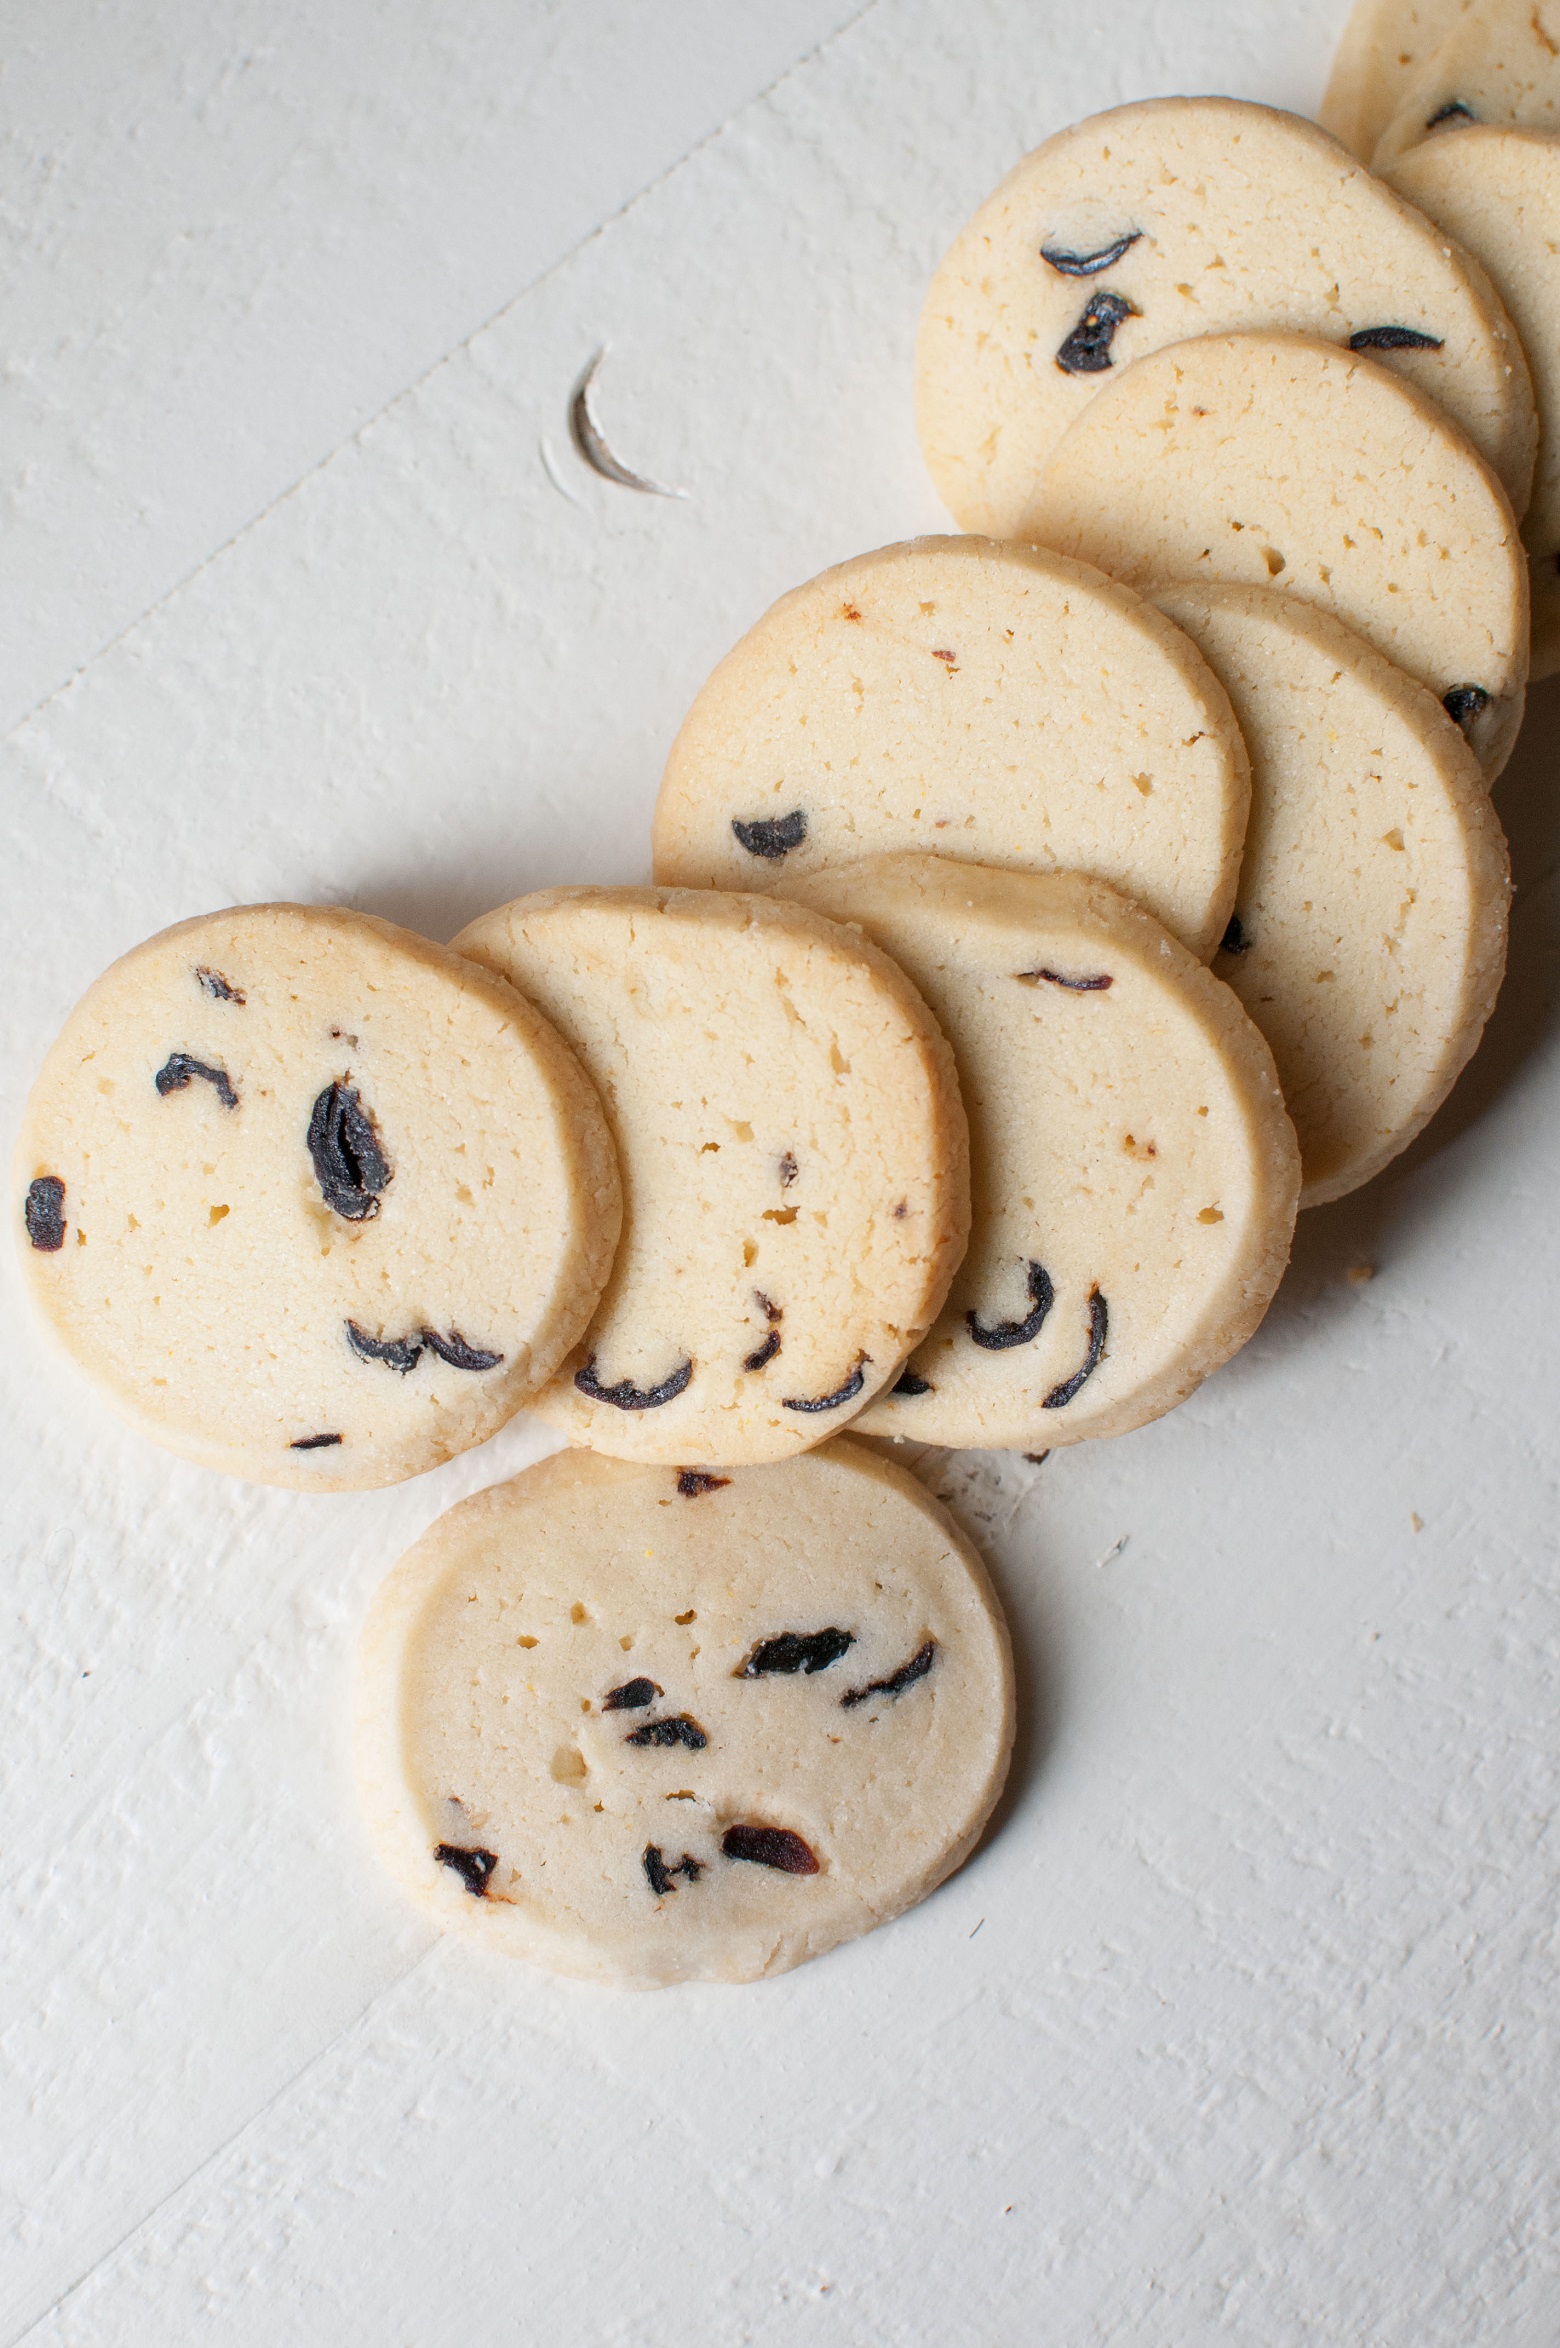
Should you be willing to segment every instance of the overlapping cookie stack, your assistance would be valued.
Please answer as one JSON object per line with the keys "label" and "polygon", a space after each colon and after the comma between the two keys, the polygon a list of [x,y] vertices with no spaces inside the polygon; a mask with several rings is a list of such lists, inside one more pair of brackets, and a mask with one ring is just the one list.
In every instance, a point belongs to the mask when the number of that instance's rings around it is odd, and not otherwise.
{"label": "overlapping cookie stack", "polygon": [[444,948],[347,911],[269,905],[170,929],[106,972],[69,1020],[35,1087],[20,1147],[24,1253],[44,1315],[80,1363],[155,1440],[223,1471],[322,1491],[396,1482],[471,1446],[530,1404],[572,1448],[442,1518],[384,1585],[365,1635],[360,1760],[369,1813],[391,1865],[439,1920],[563,1970],[642,1985],[778,1971],[898,1912],[959,1864],[991,1812],[1012,1742],[1012,1678],[1000,1613],[969,1544],[908,1474],[840,1432],[1036,1451],[1137,1426],[1167,1410],[1252,1334],[1285,1268],[1297,1205],[1342,1196],[1407,1146],[1477,1044],[1504,966],[1508,864],[1487,788],[1515,740],[1529,666],[1529,562],[1541,663],[1560,666],[1552,214],[1554,76],[1488,0],[1447,8],[1434,60],[1383,64],[1400,10],[1363,0],[1328,101],[1337,129],[1391,168],[1391,187],[1311,124],[1227,99],[1157,101],[1086,121],[1030,155],[975,217],[936,276],[921,329],[918,408],[929,465],[965,535],[868,553],[786,596],[719,666],[672,746],[655,818],[655,887],[556,889],[498,908]]}

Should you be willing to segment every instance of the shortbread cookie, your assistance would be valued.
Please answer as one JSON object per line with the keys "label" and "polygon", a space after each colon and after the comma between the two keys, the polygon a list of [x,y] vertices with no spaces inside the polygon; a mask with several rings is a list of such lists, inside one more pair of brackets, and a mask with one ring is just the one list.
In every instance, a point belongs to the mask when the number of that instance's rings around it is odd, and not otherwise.
{"label": "shortbread cookie", "polygon": [[509,979],[559,1027],[600,1089],[621,1158],[625,1195],[624,1234],[611,1278],[590,1330],[536,1406],[575,1441],[629,1458],[694,1466],[780,1458],[822,1442],[870,1400],[938,1312],[969,1230],[967,1132],[950,1054],[925,1006],[886,956],[812,913],[767,898],[702,891],[560,888],[516,901],[470,925],[456,947]]}
{"label": "shortbread cookie", "polygon": [[1235,918],[1213,969],[1233,988],[1269,1042],[1302,1152],[1302,1205],[1324,1203],[1358,1187],[1407,1146],[1434,1113],[1475,1048],[1498,991],[1505,958],[1509,878],[1505,841],[1478,766],[1459,731],[1431,695],[1331,617],[1265,588],[1200,585],[1164,589],[1157,600],[1198,641],[1227,684],[1252,753],[1254,802]]}
{"label": "shortbread cookie", "polygon": [[784,1971],[898,1915],[955,1870],[974,1845],[1006,1776],[1014,1720],[1007,1634],[982,1565],[948,1518],[910,1476],[846,1440],[799,1459],[715,1475],[623,1463],[571,1450],[450,1510],[400,1563],[376,1596],[362,1642],[358,1739],[361,1792],[377,1844],[406,1891],[442,1925],[553,1970],[642,1989],[688,1980],[745,1981]]}
{"label": "shortbread cookie", "polygon": [[1371,360],[1301,336],[1254,334],[1197,339],[1151,355],[1115,377],[1071,427],[1031,495],[1023,526],[1035,539],[1103,567],[1145,589],[1187,578],[1271,585],[1334,613],[1436,694],[1461,723],[1487,776],[1500,772],[1520,727],[1527,660],[1527,567],[1510,506],[1491,472],[1431,401]]}
{"label": "shortbread cookie", "polygon": [[1541,428],[1533,493],[1521,526],[1530,566],[1533,678],[1560,669],[1560,231],[1560,140],[1546,132],[1478,124],[1420,142],[1391,168],[1392,185],[1474,254],[1488,271],[1525,344]]}
{"label": "shortbread cookie", "polygon": [[1517,126],[1551,132],[1560,131],[1560,0],[1476,0],[1459,17],[1425,65],[1409,80],[1372,156],[1372,169],[1383,172],[1425,137],[1456,136],[1470,122]]}
{"label": "shortbread cookie", "polygon": [[610,1266],[621,1214],[617,1172],[601,1107],[578,1064],[536,1011],[491,975],[392,925],[340,909],[269,904],[210,915],[166,931],[113,964],[77,1006],[47,1058],[26,1111],[16,1162],[21,1250],[35,1298],[71,1354],[148,1436],[206,1465],[266,1482],[327,1490],[391,1484],[485,1439],[548,1379],[587,1323]]}
{"label": "shortbread cookie", "polygon": [[1416,74],[1422,71],[1468,6],[1470,0],[1356,0],[1337,49],[1319,115],[1320,124],[1368,165],[1376,146]]}
{"label": "shortbread cookie", "polygon": [[1131,902],[1085,876],[1002,873],[911,854],[875,859],[811,877],[799,886],[807,903],[855,923],[902,964],[934,1009],[954,1050],[971,1127],[973,1218],[970,1246],[942,1316],[894,1385],[860,1420],[861,1431],[948,1444],[1036,1450],[1131,1429],[1167,1411],[1240,1346],[1259,1323],[1288,1259],[1299,1185],[1299,1157],[1268,1048],[1232,993]]}
{"label": "shortbread cookie", "polygon": [[1060,132],[1019,164],[963,232],[932,282],[917,342],[917,414],[923,449],[938,489],[964,528],[1023,539],[1032,485],[1070,424],[1125,365],[1185,338],[1236,331],[1291,329],[1370,351],[1446,409],[1501,479],[1519,513],[1529,494],[1536,441],[1532,391],[1520,344],[1485,274],[1315,125],[1266,107],[1216,97],[1159,99],[1115,109]]}
{"label": "shortbread cookie", "polygon": [[690,886],[789,890],[798,875],[869,853],[921,848],[986,865],[1090,870],[1133,895],[1206,960],[1231,912],[1249,799],[1245,749],[1223,693],[1189,642],[1131,590],[1056,554],[965,537],[898,544],[843,564],[784,597],[721,663],[698,696],[671,751],[655,816],[656,877]]}

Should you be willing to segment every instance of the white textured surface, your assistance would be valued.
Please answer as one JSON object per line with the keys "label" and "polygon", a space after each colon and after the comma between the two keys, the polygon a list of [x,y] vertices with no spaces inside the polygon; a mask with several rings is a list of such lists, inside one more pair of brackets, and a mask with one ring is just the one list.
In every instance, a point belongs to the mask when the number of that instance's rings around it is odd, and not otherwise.
{"label": "white textured surface", "polygon": [[[376,1575],[439,1509],[548,1445],[533,1425],[400,1492],[313,1500],[225,1484],[141,1447],[39,1346],[4,1260],[5,1563],[0,2341],[133,2348],[208,2337],[243,2343],[947,2343],[1551,2344],[1560,2328],[1560,2198],[1553,2171],[1560,1296],[1552,1237],[1560,1110],[1557,687],[1545,688],[1501,792],[1521,884],[1508,995],[1454,1104],[1396,1173],[1303,1225],[1296,1268],[1256,1343],[1178,1414],[1116,1445],[945,1473],[1002,1582],[1027,1690],[1026,1731],[1000,1830],[960,1878],[900,1925],[769,1987],[615,1998],[432,1945],[377,1877],[353,1818],[343,1736],[351,1641]],[[443,933],[514,889],[572,877],[641,878],[659,757],[709,663],[773,594],[835,558],[939,520],[910,431],[909,355],[922,284],[953,229],[1023,147],[1080,111],[1177,86],[1315,103],[1340,0],[1155,7],[1152,0],[880,0],[755,98],[850,7],[455,7],[28,9],[11,0],[0,231],[17,243],[13,329],[6,586],[18,609],[0,759],[7,843],[0,1041],[7,1122],[64,1010],[112,951],[224,898],[337,895]],[[689,495],[638,499],[583,472],[563,428],[569,383],[600,344],[599,417],[622,456]],[[729,111],[724,128],[546,276],[536,273]],[[39,231],[57,148],[91,201]]]}

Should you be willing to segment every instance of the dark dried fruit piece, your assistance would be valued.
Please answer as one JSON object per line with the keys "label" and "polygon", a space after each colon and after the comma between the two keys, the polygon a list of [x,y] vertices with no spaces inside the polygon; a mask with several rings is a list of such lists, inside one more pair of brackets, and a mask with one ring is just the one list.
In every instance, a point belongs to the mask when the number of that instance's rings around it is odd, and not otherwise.
{"label": "dark dried fruit piece", "polygon": [[1055,364],[1064,372],[1071,374],[1090,374],[1107,370],[1112,366],[1111,344],[1116,330],[1127,318],[1140,314],[1133,303],[1116,293],[1103,291],[1091,298],[1079,320],[1057,351]]}
{"label": "dark dried fruit piece", "polygon": [[772,1329],[760,1345],[744,1359],[743,1367],[746,1372],[756,1372],[763,1369],[781,1350],[782,1340],[778,1330]]}
{"label": "dark dried fruit piece", "polygon": [[353,1223],[371,1219],[380,1212],[380,1196],[393,1176],[373,1120],[355,1089],[337,1080],[320,1093],[313,1104],[307,1132],[307,1144],[322,1194],[330,1209]]}
{"label": "dark dried fruit piece", "polygon": [[808,1633],[782,1632],[758,1643],[733,1676],[746,1679],[775,1675],[813,1674],[830,1667],[855,1643],[855,1633],[832,1627]]}
{"label": "dark dried fruit piece", "polygon": [[782,1398],[782,1406],[795,1412],[811,1414],[831,1411],[856,1397],[861,1391],[864,1384],[864,1368],[870,1364],[870,1357],[862,1353],[855,1368],[842,1385],[831,1393],[819,1398]]}
{"label": "dark dried fruit piece", "polygon": [[1350,335],[1348,348],[1352,351],[1418,349],[1440,349],[1444,347],[1442,339],[1417,330],[1393,325],[1383,325],[1359,330]]}
{"label": "dark dried fruit piece", "polygon": [[1238,955],[1249,950],[1253,942],[1246,933],[1239,915],[1232,915],[1221,941],[1220,952]]}
{"label": "dark dried fruit piece", "polygon": [[685,1852],[677,1865],[668,1867],[661,1848],[653,1844],[646,1844],[642,1859],[643,1870],[653,1893],[659,1898],[677,1889],[674,1877],[681,1875],[691,1882],[696,1881],[703,1872],[702,1864]]}
{"label": "dark dried fruit piece", "polygon": [[731,1479],[692,1469],[679,1470],[677,1481],[677,1490],[681,1497],[688,1498],[699,1497],[729,1485]]}
{"label": "dark dried fruit piece", "polygon": [[1044,1399],[1042,1407],[1049,1410],[1062,1408],[1071,1402],[1098,1366],[1103,1355],[1108,1331],[1108,1303],[1096,1286],[1091,1289],[1089,1298],[1090,1336],[1088,1351],[1083,1364],[1071,1377],[1055,1386]]}
{"label": "dark dried fruit piece", "polygon": [[788,1150],[780,1158],[778,1162],[779,1177],[782,1187],[789,1187],[797,1177],[798,1169],[798,1161],[792,1152]]}
{"label": "dark dried fruit piece", "polygon": [[382,1363],[403,1376],[415,1368],[425,1349],[432,1352],[449,1366],[471,1372],[482,1372],[498,1366],[504,1358],[503,1353],[483,1351],[473,1347],[456,1331],[446,1335],[427,1327],[399,1340],[373,1338],[349,1318],[345,1324],[349,1342],[362,1359]]}
{"label": "dark dried fruit piece", "polygon": [[1083,992],[1105,991],[1113,984],[1112,974],[1096,974],[1080,977],[1070,977],[1046,967],[1014,975],[1025,984],[1049,983],[1070,991]]}
{"label": "dark dried fruit piece", "polygon": [[1142,231],[1129,231],[1111,244],[1093,253],[1084,254],[1042,245],[1041,258],[1053,269],[1065,276],[1077,278],[1092,277],[1112,266],[1141,238]]}
{"label": "dark dried fruit piece", "polygon": [[628,1745],[645,1748],[684,1748],[691,1751],[703,1750],[708,1744],[707,1734],[692,1717],[684,1713],[648,1722],[630,1733],[623,1741]]}
{"label": "dark dried fruit piece", "polygon": [[448,1366],[470,1372],[482,1372],[500,1365],[505,1357],[501,1352],[488,1351],[473,1346],[456,1330],[445,1334],[426,1326],[420,1333],[423,1344]]}
{"label": "dark dried fruit piece", "polygon": [[340,1446],[344,1441],[340,1433],[328,1432],[294,1440],[290,1443],[289,1448],[301,1452]]}
{"label": "dark dried fruit piece", "polygon": [[965,1315],[972,1340],[979,1346],[992,1350],[1001,1350],[1028,1344],[1038,1335],[1054,1303],[1054,1286],[1044,1267],[1034,1260],[1027,1260],[1027,1285],[1032,1309],[1023,1319],[983,1324],[973,1310]]}
{"label": "dark dried fruit piece", "polygon": [[24,1205],[24,1224],[31,1247],[41,1252],[57,1252],[63,1245],[65,1226],[63,1211],[66,1188],[63,1179],[49,1174],[34,1179],[29,1185]]}
{"label": "dark dried fruit piece", "polygon": [[590,1398],[623,1410],[643,1410],[658,1407],[673,1400],[687,1388],[693,1372],[692,1359],[688,1359],[656,1386],[646,1389],[637,1388],[626,1378],[611,1386],[602,1386],[596,1376],[594,1357],[574,1377],[575,1386]]}
{"label": "dark dried fruit piece", "polygon": [[1472,720],[1478,717],[1488,705],[1491,697],[1486,690],[1475,685],[1462,685],[1448,690],[1442,697],[1443,705],[1455,723],[1465,731]]}
{"label": "dark dried fruit piece", "polygon": [[664,1692],[659,1685],[646,1676],[639,1676],[615,1688],[602,1700],[603,1712],[644,1709]]}
{"label": "dark dried fruit piece", "polygon": [[434,1847],[434,1856],[437,1862],[452,1869],[461,1878],[468,1893],[480,1898],[485,1896],[488,1883],[498,1864],[497,1854],[483,1848],[468,1848],[442,1843]]}
{"label": "dark dried fruit piece", "polygon": [[901,1666],[891,1675],[847,1692],[840,1700],[841,1708],[854,1708],[874,1696],[885,1696],[894,1699],[929,1674],[935,1660],[938,1644],[935,1638],[930,1638]]}
{"label": "dark dried fruit piece", "polygon": [[819,1873],[819,1862],[810,1847],[801,1836],[788,1829],[738,1823],[727,1829],[722,1839],[722,1851],[727,1858],[761,1865],[798,1876],[810,1876]]}
{"label": "dark dried fruit piece", "polygon": [[243,1006],[247,999],[244,991],[233,987],[221,973],[205,966],[197,966],[195,974],[198,983],[210,997]]}
{"label": "dark dried fruit piece", "polygon": [[1473,121],[1477,119],[1473,110],[1461,100],[1451,99],[1426,121],[1425,128],[1430,131],[1448,120],[1459,119]]}
{"label": "dark dried fruit piece", "polygon": [[893,1393],[910,1397],[918,1397],[934,1390],[932,1382],[920,1376],[907,1368],[892,1388]]}
{"label": "dark dried fruit piece", "polygon": [[780,818],[747,821],[732,819],[731,827],[740,844],[752,855],[769,860],[778,860],[803,843],[808,827],[808,820],[804,810],[798,809]]}
{"label": "dark dried fruit piece", "polygon": [[197,1078],[212,1085],[224,1107],[230,1110],[238,1106],[238,1097],[226,1071],[200,1062],[184,1052],[174,1052],[156,1074],[154,1080],[159,1095],[166,1097],[169,1093],[186,1088],[192,1079]]}
{"label": "dark dried fruit piece", "polygon": [[403,1376],[414,1369],[424,1350],[421,1334],[397,1340],[373,1338],[349,1318],[345,1323],[347,1337],[354,1351],[365,1360],[382,1363]]}

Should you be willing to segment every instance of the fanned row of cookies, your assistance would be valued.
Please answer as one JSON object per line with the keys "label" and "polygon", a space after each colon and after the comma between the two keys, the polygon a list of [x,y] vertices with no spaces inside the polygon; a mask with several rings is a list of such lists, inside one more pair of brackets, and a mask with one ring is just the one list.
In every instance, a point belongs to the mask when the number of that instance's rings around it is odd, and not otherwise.
{"label": "fanned row of cookies", "polygon": [[1496,9],[1446,11],[1435,54],[1392,95],[1367,63],[1390,35],[1378,8],[1342,60],[1329,105],[1393,164],[1391,188],[1315,125],[1222,98],[1131,105],[1060,134],[1019,165],[956,241],[929,294],[917,362],[923,445],[964,537],[918,540],[847,561],[781,600],[716,668],[672,746],[654,819],[654,887],[553,889],[495,909],[442,949],[361,914],[271,905],[185,922],[116,963],[74,1011],[35,1086],[20,1144],[23,1252],[44,1318],[144,1432],[210,1467],[317,1491],[389,1484],[456,1454],[530,1404],[573,1448],[442,1518],[384,1585],[366,1633],[358,1747],[367,1810],[391,1866],[438,1919],[561,1970],[641,1985],[776,1972],[898,1913],[960,1863],[1001,1790],[1013,1728],[1007,1636],[978,1557],[915,1482],[841,1433],[1033,1451],[1130,1429],[1169,1410],[1252,1334],[1286,1266],[1296,1211],[1365,1182],[1422,1130],[1478,1041],[1504,967],[1509,870],[1488,787],[1515,741],[1529,668],[1529,575],[1555,571],[1549,255],[1509,262],[1500,227],[1516,187],[1539,212],[1549,149],[1531,128],[1404,132],[1451,74],[1463,123],[1507,71]]}

